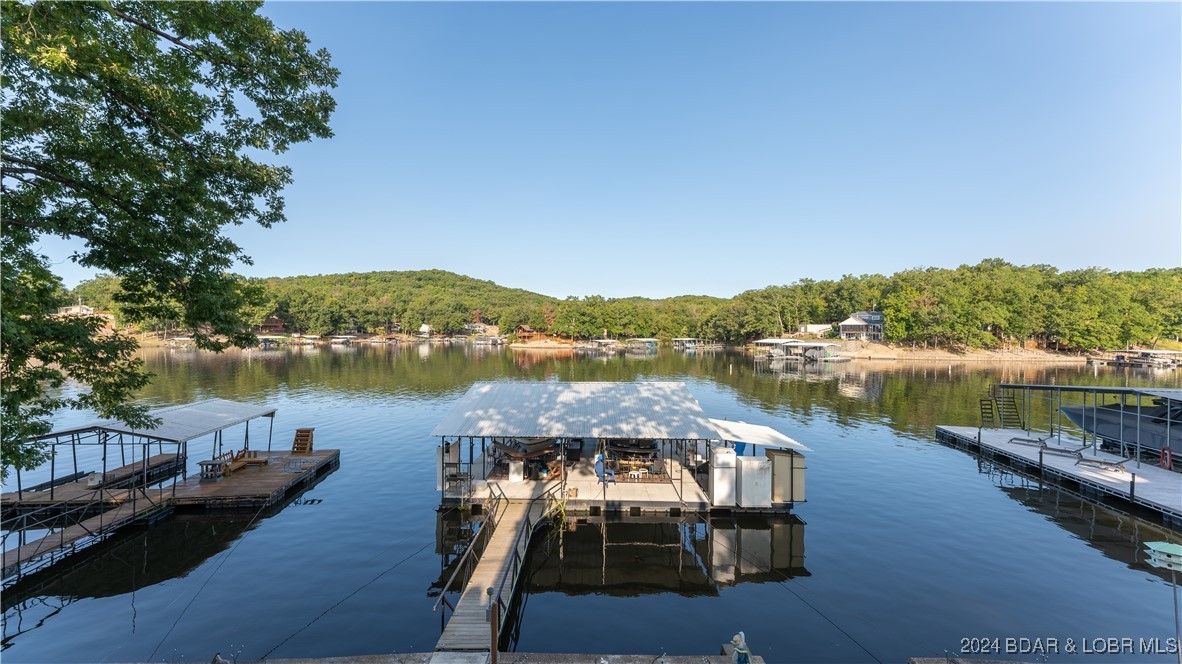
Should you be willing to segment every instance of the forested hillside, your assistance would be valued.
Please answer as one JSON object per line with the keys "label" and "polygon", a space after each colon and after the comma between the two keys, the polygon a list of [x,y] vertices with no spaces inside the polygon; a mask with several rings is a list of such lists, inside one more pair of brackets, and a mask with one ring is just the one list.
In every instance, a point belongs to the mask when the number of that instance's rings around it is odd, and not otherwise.
{"label": "forested hillside", "polygon": [[[356,330],[375,332],[396,328],[414,330],[425,322],[438,331],[460,331],[467,322],[483,321],[510,330],[521,324],[569,337],[693,336],[736,342],[793,332],[803,323],[836,323],[855,311],[876,309],[885,312],[887,341],[948,348],[987,348],[1035,340],[1049,347],[1069,349],[1119,348],[1131,344],[1149,345],[1182,335],[1182,268],[1113,273],[1099,268],[1062,272],[1048,265],[1016,266],[995,258],[971,266],[906,270],[892,275],[846,276],[836,281],[802,281],[745,292],[729,299],[687,295],[668,299],[582,297],[563,300],[439,270],[364,273],[251,280],[264,294],[254,314],[257,322],[272,314],[287,322],[291,330],[321,335]],[[69,295],[97,308],[118,311],[117,282],[106,276],[82,284]]]}

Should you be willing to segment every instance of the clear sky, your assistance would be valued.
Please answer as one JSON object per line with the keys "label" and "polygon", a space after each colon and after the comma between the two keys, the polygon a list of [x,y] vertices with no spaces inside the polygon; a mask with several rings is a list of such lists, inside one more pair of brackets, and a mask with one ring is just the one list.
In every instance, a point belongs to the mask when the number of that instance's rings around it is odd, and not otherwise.
{"label": "clear sky", "polygon": [[[731,295],[768,285],[928,266],[951,267],[996,256],[1014,263],[1135,270],[1182,265],[1182,10],[1179,3],[871,3],[285,3],[268,3],[263,11],[281,27],[302,29],[341,71],[334,139],[296,147],[280,159],[294,168],[295,183],[286,191],[288,222],[269,230],[245,227],[232,233],[256,262],[242,273],[263,276],[439,268],[551,295],[666,296],[685,294]],[[58,264],[69,286],[87,275]]]}

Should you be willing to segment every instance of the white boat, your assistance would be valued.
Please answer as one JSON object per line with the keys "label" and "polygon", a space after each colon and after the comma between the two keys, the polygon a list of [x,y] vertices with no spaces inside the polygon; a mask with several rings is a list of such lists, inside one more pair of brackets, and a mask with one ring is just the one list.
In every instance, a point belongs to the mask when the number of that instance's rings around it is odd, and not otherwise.
{"label": "white boat", "polygon": [[1159,452],[1168,446],[1172,458],[1177,460],[1182,453],[1182,390],[1175,396],[1164,390],[1156,390],[1157,398],[1150,407],[1116,403],[1097,406],[1063,406],[1059,409],[1066,418],[1085,431],[1112,443],[1133,446],[1139,445],[1142,450]]}

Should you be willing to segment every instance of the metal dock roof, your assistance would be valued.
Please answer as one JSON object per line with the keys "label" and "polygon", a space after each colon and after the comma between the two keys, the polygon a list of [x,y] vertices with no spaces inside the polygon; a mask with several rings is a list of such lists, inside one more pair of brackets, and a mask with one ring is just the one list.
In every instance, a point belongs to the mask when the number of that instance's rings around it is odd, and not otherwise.
{"label": "metal dock roof", "polygon": [[574,382],[503,382],[474,384],[432,431],[431,436],[495,437],[569,437],[712,440],[719,438],[695,399],[682,382]]}
{"label": "metal dock roof", "polygon": [[274,417],[276,408],[236,402],[215,398],[197,402],[151,410],[149,416],[160,419],[160,425],[154,429],[139,429],[131,427],[117,420],[102,420],[84,425],[51,432],[37,438],[42,439],[92,431],[103,431],[144,437],[162,441],[179,443],[201,437],[259,417]]}
{"label": "metal dock roof", "polygon": [[767,426],[751,424],[740,421],[723,420],[710,418],[709,422],[717,432],[719,439],[732,442],[739,442],[768,447],[791,449],[802,451],[813,451],[795,440]]}
{"label": "metal dock roof", "polygon": [[1146,396],[1164,398],[1172,400],[1182,400],[1182,388],[1137,387],[1107,386],[1065,385],[1041,384],[1001,383],[996,386],[1003,389],[1019,389],[1042,390],[1069,392],[1095,392],[1109,394],[1137,394]]}

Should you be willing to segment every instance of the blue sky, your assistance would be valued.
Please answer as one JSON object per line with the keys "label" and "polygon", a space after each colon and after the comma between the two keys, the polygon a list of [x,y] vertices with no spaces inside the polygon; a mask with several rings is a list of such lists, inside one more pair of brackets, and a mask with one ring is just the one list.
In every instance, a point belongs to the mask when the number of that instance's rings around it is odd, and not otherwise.
{"label": "blue sky", "polygon": [[[269,230],[242,227],[231,233],[256,261],[242,273],[263,276],[438,268],[552,295],[669,296],[686,293],[725,296],[768,285],[928,266],[952,267],[996,256],[1020,264],[1138,269],[1182,265],[1182,12],[1178,3],[1135,4],[985,3],[746,3],[296,3],[268,3],[263,11],[281,27],[302,29],[341,69],[334,139],[296,147],[281,159],[294,168],[295,183],[286,191],[288,222]],[[68,286],[86,275],[60,264]]]}

